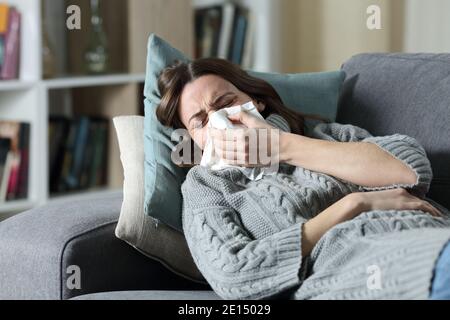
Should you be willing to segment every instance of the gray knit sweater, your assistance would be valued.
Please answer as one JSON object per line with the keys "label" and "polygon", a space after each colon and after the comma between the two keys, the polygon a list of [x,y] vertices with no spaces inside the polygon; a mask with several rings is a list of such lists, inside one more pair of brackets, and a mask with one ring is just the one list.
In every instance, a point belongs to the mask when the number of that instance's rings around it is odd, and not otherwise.
{"label": "gray knit sweater", "polygon": [[328,207],[349,193],[403,187],[422,198],[427,193],[432,176],[431,167],[424,150],[415,139],[404,135],[373,137],[365,130],[354,126],[334,124],[317,124],[311,135],[315,138],[341,142],[360,141],[374,143],[409,166],[418,175],[415,185],[396,185],[368,188],[350,183],[325,174],[287,165],[281,165],[278,174],[255,181],[247,180],[239,170],[232,168],[214,172],[199,166],[191,169],[182,187],[183,199],[183,229],[195,263],[215,292],[224,299],[422,299],[428,298],[435,263],[443,246],[450,238],[450,213],[440,206],[447,216],[443,218],[436,218],[420,211],[368,211],[349,221],[336,225],[321,238],[308,257],[302,259],[301,248],[302,225]]}

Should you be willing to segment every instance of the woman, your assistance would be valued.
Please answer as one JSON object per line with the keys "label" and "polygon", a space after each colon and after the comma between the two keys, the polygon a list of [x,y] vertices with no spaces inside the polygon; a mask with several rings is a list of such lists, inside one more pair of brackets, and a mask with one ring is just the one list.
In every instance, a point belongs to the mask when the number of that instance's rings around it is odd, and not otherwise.
{"label": "woman", "polygon": [[[198,146],[203,149],[206,143],[208,115],[217,110],[253,101],[262,115],[267,118],[274,114],[281,116],[291,129],[280,132],[278,153],[272,156],[280,161],[278,174],[265,176],[259,181],[248,180],[236,167],[215,171],[196,165],[189,172],[183,187],[183,229],[195,263],[217,294],[226,299],[259,299],[281,297],[293,299],[330,298],[346,299],[405,298],[437,298],[449,298],[450,280],[444,270],[450,263],[450,245],[443,249],[450,238],[450,213],[444,208],[424,200],[432,177],[431,167],[424,150],[415,139],[402,135],[374,137],[364,130],[355,126],[323,123],[317,125],[309,138],[304,135],[303,128],[305,117],[286,108],[276,91],[265,81],[252,77],[235,65],[221,59],[202,59],[189,63],[177,63],[163,71],[159,79],[161,102],[157,110],[157,117],[164,125],[176,128],[185,128]],[[209,130],[218,154],[235,165],[248,166],[249,153],[254,149],[245,138],[246,133],[277,129],[245,112],[229,118],[246,126],[245,130]]]}

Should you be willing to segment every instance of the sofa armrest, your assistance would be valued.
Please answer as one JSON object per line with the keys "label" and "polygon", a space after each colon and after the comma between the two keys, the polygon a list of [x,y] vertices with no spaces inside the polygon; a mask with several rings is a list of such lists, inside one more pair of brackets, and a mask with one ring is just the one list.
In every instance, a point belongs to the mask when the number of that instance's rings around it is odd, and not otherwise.
{"label": "sofa armrest", "polygon": [[171,272],[160,263],[145,256],[124,242],[115,237],[114,232],[120,212],[122,200],[122,193],[118,192],[89,200],[79,201],[67,201],[55,203],[25,212],[0,223],[0,299],[68,299],[80,295],[99,292],[134,290],[208,290],[210,286],[194,283]]}

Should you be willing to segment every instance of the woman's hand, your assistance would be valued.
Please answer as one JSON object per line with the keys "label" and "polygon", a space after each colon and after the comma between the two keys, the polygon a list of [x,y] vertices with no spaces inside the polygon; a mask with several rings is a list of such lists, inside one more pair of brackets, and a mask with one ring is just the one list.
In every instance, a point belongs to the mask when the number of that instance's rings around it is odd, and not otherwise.
{"label": "woman's hand", "polygon": [[[232,122],[246,126],[247,128],[254,129],[266,128],[267,129],[273,129],[273,127],[268,124],[260,119],[254,116],[253,114],[244,110],[240,112],[235,114],[228,117]],[[265,106],[262,104],[258,104],[254,102],[254,104],[257,105],[258,112],[264,110]]]}
{"label": "woman's hand", "polygon": [[358,204],[362,211],[381,210],[418,210],[426,212],[433,216],[440,217],[442,216],[441,212],[428,202],[412,195],[404,189],[400,188],[396,189],[370,192],[354,193],[347,196]]}
{"label": "woman's hand", "polygon": [[279,152],[279,130],[266,123],[248,112],[243,111],[235,115],[229,116],[230,120],[237,124],[243,125],[247,128],[239,129],[234,129],[220,130],[211,128],[209,132],[214,142],[215,150],[219,157],[225,160],[228,164],[249,167],[254,167],[267,166],[279,162],[278,158]]}

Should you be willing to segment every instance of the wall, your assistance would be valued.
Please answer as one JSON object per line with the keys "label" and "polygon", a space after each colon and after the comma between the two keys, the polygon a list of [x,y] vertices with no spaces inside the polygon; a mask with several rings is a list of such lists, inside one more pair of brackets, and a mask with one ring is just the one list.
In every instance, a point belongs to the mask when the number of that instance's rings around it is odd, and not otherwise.
{"label": "wall", "polygon": [[446,0],[430,0],[426,1],[420,0],[408,0],[406,3],[406,27],[405,52],[450,52],[450,21],[449,17],[450,11],[450,1]]}
{"label": "wall", "polygon": [[[355,54],[363,52],[384,52],[401,51],[403,47],[404,0],[391,1],[387,0],[347,0],[343,1],[329,0],[280,0],[282,13],[282,29],[283,39],[281,48],[284,53],[282,67],[283,72],[310,72],[339,69],[343,62]],[[379,5],[382,12],[382,30],[369,30],[366,26],[367,15],[366,10],[368,6],[374,4]]]}
{"label": "wall", "polygon": [[194,35],[193,24],[192,4],[191,0],[128,0],[128,36],[129,72],[134,73],[145,73],[148,37],[152,31],[175,46],[181,51],[189,56],[193,56],[193,39]]}

